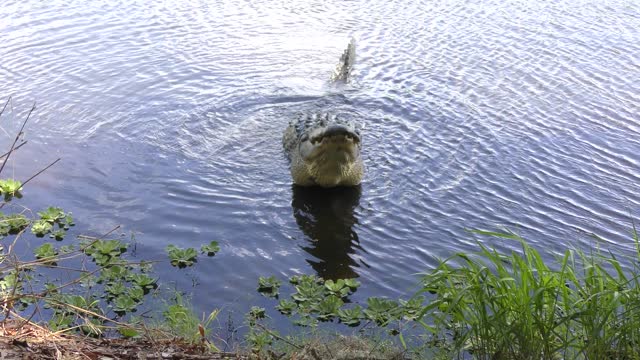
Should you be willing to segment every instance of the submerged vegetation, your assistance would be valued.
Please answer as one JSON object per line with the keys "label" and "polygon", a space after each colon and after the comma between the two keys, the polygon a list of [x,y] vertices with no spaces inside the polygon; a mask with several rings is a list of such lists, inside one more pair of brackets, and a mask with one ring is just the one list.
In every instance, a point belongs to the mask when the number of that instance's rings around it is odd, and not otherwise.
{"label": "submerged vegetation", "polygon": [[[568,250],[554,261],[544,261],[542,255],[516,234],[474,231],[474,235],[495,237],[520,244],[520,250],[505,254],[479,243],[479,253],[455,254],[421,276],[416,293],[406,299],[369,298],[359,302],[352,300],[361,284],[353,279],[326,280],[312,275],[295,275],[285,281],[273,276],[257,278],[257,291],[274,302],[272,310],[256,306],[246,311],[245,347],[255,358],[342,359],[463,358],[489,359],[640,359],[640,241],[634,225],[631,237],[637,247],[633,256],[621,257],[608,252]],[[4,177],[3,169],[14,152],[24,144],[21,129],[6,154],[0,158],[0,193],[3,197],[0,216],[0,303],[5,325],[10,320],[24,326],[35,323],[44,325],[56,334],[75,333],[94,338],[179,338],[203,352],[218,351],[211,325],[218,320],[219,309],[198,317],[181,294],[173,294],[173,300],[161,304],[153,299],[161,292],[160,280],[153,276],[151,261],[134,261],[129,255],[130,246],[122,236],[116,236],[117,227],[101,236],[68,236],[75,223],[71,213],[53,206],[35,212],[13,204],[22,199],[23,186],[58,160],[24,181]],[[168,264],[181,269],[196,265],[199,255],[213,256],[221,250],[219,244],[213,241],[197,249],[167,245]],[[283,335],[271,327],[269,314],[286,318],[301,330],[293,335]],[[28,235],[34,239],[31,255],[20,259],[16,248]],[[328,335],[320,330],[324,323],[331,331],[348,332],[353,336]],[[140,309],[151,310],[159,308],[154,318],[138,316]]]}

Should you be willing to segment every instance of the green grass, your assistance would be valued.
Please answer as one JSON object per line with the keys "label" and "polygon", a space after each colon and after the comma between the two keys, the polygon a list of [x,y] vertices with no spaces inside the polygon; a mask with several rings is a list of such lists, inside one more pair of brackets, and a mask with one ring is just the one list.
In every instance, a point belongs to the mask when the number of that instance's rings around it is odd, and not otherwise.
{"label": "green grass", "polygon": [[[516,234],[478,232],[520,242],[522,249],[520,253],[503,254],[482,245],[479,253],[474,255],[458,254],[444,261],[435,269],[422,278],[423,286],[421,293],[430,293],[431,301],[423,308],[420,322],[433,336],[459,356],[469,354],[478,359],[640,359],[640,270],[636,253],[630,270],[625,271],[617,257],[609,253],[568,251],[551,266],[544,261],[539,253]],[[638,237],[634,227],[634,239],[638,245]]]}

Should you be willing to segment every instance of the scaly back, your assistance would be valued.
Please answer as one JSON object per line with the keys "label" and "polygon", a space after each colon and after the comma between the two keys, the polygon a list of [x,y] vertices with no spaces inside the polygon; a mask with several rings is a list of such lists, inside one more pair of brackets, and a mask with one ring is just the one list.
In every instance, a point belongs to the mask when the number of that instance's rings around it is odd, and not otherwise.
{"label": "scaly back", "polygon": [[336,67],[331,77],[331,82],[347,82],[355,60],[355,40],[356,39],[352,38],[346,49],[341,56],[340,61]]}

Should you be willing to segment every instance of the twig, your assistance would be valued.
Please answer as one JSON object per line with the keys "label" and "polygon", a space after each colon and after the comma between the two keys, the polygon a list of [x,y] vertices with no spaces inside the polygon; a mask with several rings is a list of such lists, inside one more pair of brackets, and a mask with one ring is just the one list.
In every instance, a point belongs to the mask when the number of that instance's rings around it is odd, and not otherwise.
{"label": "twig", "polygon": [[330,358],[334,358],[334,356],[332,352],[327,343],[323,343],[326,350],[329,354],[332,357]]}
{"label": "twig", "polygon": [[[25,227],[16,234],[12,243],[10,244],[9,245],[7,252],[8,256],[10,254],[14,254],[13,250],[18,241],[22,235],[26,231],[27,227]],[[4,203],[0,205],[0,209],[1,208],[7,203]],[[14,256],[14,258],[17,262],[17,257]]]}
{"label": "twig", "polygon": [[0,112],[0,116],[2,115],[5,110],[7,106],[11,100],[12,97],[10,95],[9,97],[5,103],[5,104],[1,111]]}
{"label": "twig", "polygon": [[255,324],[270,335],[300,350],[304,348],[303,347],[288,340],[274,333],[270,330],[261,324],[257,323]]}
{"label": "twig", "polygon": [[[36,314],[37,313],[41,313],[40,307],[37,301],[34,304],[34,310],[29,317],[22,322],[22,324],[20,324],[20,328],[26,324],[29,323],[31,323],[31,321]],[[32,293],[34,292],[33,285],[30,281],[29,283],[29,286]]]}
{"label": "twig", "polygon": [[27,117],[23,123],[21,128],[19,132],[18,132],[10,149],[2,164],[2,166],[0,166],[0,173],[1,173],[5,166],[11,154],[14,150],[15,146],[19,139],[21,134],[23,133],[24,128],[30,117],[32,113],[36,108],[35,102],[28,114]]}
{"label": "twig", "polygon": [[[13,151],[17,150],[21,147],[27,143],[27,141],[25,140],[14,148]],[[0,158],[2,158],[8,155],[11,152],[8,152],[2,155],[0,155]]]}
{"label": "twig", "polygon": [[117,230],[121,227],[121,225],[117,225],[111,230],[99,237],[93,237],[85,235],[79,235],[78,238],[81,239],[96,240],[94,241],[102,240]]}
{"label": "twig", "polygon": [[[39,330],[43,333],[51,336],[55,336],[55,334],[48,329],[45,328],[36,323],[27,321],[25,324],[28,323]],[[12,318],[16,318],[19,320],[23,320],[21,321],[27,320],[17,312],[13,311],[11,311]],[[20,328],[25,325],[22,324],[21,325],[16,327],[16,328]]]}
{"label": "twig", "polygon": [[[115,324],[120,326],[124,326],[129,325],[109,318],[103,315],[90,310],[86,309],[67,303],[62,302],[55,299],[48,299],[49,303],[55,304],[61,307],[66,307],[76,311],[77,313],[81,313],[86,315],[90,315],[95,317]],[[24,294],[25,297],[29,297],[33,299],[41,300],[45,300],[44,297],[34,294]],[[53,333],[63,333],[68,331],[70,329],[64,329]]]}
{"label": "twig", "polygon": [[[19,188],[21,189],[30,181],[34,178],[42,173],[55,164],[62,159],[60,157],[53,162],[47,166],[43,169],[39,171],[35,174],[22,183],[21,187]],[[1,168],[0,170],[1,172]]]}
{"label": "twig", "polygon": [[21,269],[20,270],[19,264],[16,264],[14,269],[15,271],[14,275],[16,280],[11,290],[11,292],[10,296],[6,297],[5,297],[3,306],[4,304],[6,307],[3,321],[6,321],[12,308],[13,308],[13,302],[20,297],[16,297],[16,292],[17,292],[20,285],[19,273]]}

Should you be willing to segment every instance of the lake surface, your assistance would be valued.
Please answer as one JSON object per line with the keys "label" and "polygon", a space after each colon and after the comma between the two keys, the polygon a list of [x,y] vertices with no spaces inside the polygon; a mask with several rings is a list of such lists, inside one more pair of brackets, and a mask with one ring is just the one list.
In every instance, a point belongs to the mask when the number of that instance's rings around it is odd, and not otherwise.
{"label": "lake surface", "polygon": [[[0,9],[0,101],[13,96],[11,107],[0,119],[2,146],[6,148],[34,101],[39,106],[26,130],[29,143],[15,154],[10,171],[19,179],[26,178],[60,156],[62,161],[28,184],[22,203],[35,210],[54,204],[74,213],[77,233],[101,234],[122,223],[122,233],[135,236],[135,256],[145,259],[165,259],[164,249],[168,244],[197,247],[212,240],[220,241],[221,251],[213,258],[202,257],[194,268],[177,271],[164,262],[156,266],[157,274],[177,288],[194,294],[193,303],[201,311],[223,306],[243,312],[260,297],[255,291],[260,275],[318,274],[328,278],[356,276],[363,285],[354,298],[359,302],[367,296],[407,296],[413,292],[417,273],[433,268],[438,260],[459,251],[477,251],[477,241],[505,250],[518,248],[518,243],[490,238],[474,238],[466,229],[509,229],[522,235],[550,258],[566,249],[596,245],[592,232],[602,237],[601,246],[620,253],[632,252],[632,220],[640,220],[640,2],[634,1],[325,1],[238,1],[163,2],[39,1],[4,2]],[[349,110],[362,119],[366,176],[360,188],[326,191],[293,188],[281,144],[282,131],[294,115],[322,107]],[[351,37],[357,41],[357,58],[351,82],[340,89],[328,85],[330,74]],[[33,238],[27,244],[36,245],[43,240]]]}

